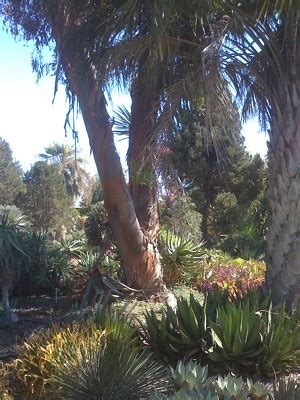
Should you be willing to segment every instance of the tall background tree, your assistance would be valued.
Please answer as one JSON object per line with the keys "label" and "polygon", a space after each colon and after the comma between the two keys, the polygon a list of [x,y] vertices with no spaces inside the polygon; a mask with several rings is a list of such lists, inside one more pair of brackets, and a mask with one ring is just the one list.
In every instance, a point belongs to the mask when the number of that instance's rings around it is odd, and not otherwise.
{"label": "tall background tree", "polygon": [[25,191],[18,199],[20,207],[27,216],[35,229],[56,233],[59,235],[62,233],[62,227],[70,224],[72,215],[71,208],[72,201],[66,190],[65,184],[57,166],[48,164],[42,160],[33,165],[31,169],[25,173],[24,179]]}
{"label": "tall background tree", "polygon": [[[265,194],[266,168],[264,163],[259,155],[251,156],[245,149],[241,135],[239,118],[237,112],[235,120],[231,120],[225,115],[211,115],[211,122],[214,135],[218,140],[218,147],[207,142],[205,115],[195,112],[185,112],[179,127],[175,130],[170,142],[170,148],[174,165],[186,191],[189,193],[202,217],[201,224],[202,236],[207,245],[218,244],[222,237],[242,229],[246,222],[247,211],[252,203]],[[250,230],[253,222],[248,226]]]}
{"label": "tall background tree", "polygon": [[84,161],[79,155],[71,146],[57,143],[53,143],[53,144],[45,148],[43,153],[40,154],[40,158],[54,165],[57,165],[65,183],[68,194],[75,200],[81,195],[86,202],[89,202],[91,187],[90,177],[84,166]]}
{"label": "tall background tree", "polygon": [[18,162],[14,161],[13,157],[12,152],[8,143],[4,139],[0,138],[0,205],[16,205],[16,198],[19,192],[23,190],[22,175],[22,171],[20,166]]}
{"label": "tall background tree", "polygon": [[[298,187],[299,176],[298,172],[299,136],[298,124],[299,104],[298,86],[299,74],[296,68],[299,60],[299,13],[297,0],[281,0],[192,2],[184,3],[178,0],[169,3],[128,0],[121,2],[97,3],[88,1],[75,4],[69,1],[23,1],[11,0],[12,30],[16,33],[22,31],[26,39],[34,39],[39,47],[49,44],[54,38],[59,62],[58,72],[64,71],[73,94],[77,96],[83,114],[103,185],[105,201],[120,250],[126,267],[128,280],[139,286],[149,286],[155,279],[157,262],[155,243],[147,238],[140,225],[115,152],[110,122],[107,113],[103,89],[113,75],[121,84],[125,77],[132,78],[142,71],[136,68],[143,65],[142,72],[147,79],[151,95],[158,97],[156,117],[146,144],[157,144],[158,123],[174,120],[178,109],[204,98],[208,127],[210,126],[209,115],[213,112],[231,112],[232,104],[228,91],[228,83],[233,87],[243,109],[244,118],[258,114],[263,125],[270,126],[269,174],[270,178],[270,228],[268,234],[268,259],[267,286],[273,288],[274,301],[286,300],[290,305],[295,304],[299,296],[299,270],[300,258],[298,233],[300,222]],[[107,75],[97,73],[104,70],[99,63],[100,59],[106,68]],[[124,77],[120,72],[128,72]],[[156,90],[159,86],[160,90],[156,96]]]}

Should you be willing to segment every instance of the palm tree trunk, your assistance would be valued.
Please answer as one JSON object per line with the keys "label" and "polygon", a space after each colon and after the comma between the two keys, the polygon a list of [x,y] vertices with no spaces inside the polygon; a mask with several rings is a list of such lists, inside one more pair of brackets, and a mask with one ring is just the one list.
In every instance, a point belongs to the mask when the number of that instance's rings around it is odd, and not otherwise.
{"label": "palm tree trunk", "polygon": [[284,109],[279,109],[274,113],[269,146],[269,167],[270,181],[269,198],[271,213],[267,244],[267,261],[266,288],[272,290],[275,303],[285,301],[291,309],[299,307],[300,295],[300,79],[293,76],[290,81],[289,90],[282,90]]}
{"label": "palm tree trunk", "polygon": [[5,284],[2,284],[2,306],[4,311],[8,313],[9,313],[10,309],[9,298],[9,286]]}
{"label": "palm tree trunk", "polygon": [[92,66],[76,55],[72,50],[68,51],[64,46],[62,29],[72,23],[72,16],[68,15],[67,20],[64,12],[57,21],[54,32],[60,59],[72,91],[76,96],[81,110],[101,182],[104,194],[104,203],[109,216],[114,236],[118,246],[124,265],[124,270],[127,283],[134,288],[143,289],[159,290],[163,287],[162,274],[157,249],[154,243],[148,238],[147,233],[142,230],[137,217],[132,199],[129,192],[120,161],[115,145],[111,122],[107,112],[105,96],[101,88],[101,83],[95,76]]}

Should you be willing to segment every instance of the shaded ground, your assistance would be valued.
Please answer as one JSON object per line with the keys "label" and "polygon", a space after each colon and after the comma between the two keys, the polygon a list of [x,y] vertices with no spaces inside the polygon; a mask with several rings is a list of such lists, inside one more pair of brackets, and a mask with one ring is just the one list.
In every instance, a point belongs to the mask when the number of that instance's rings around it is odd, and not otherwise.
{"label": "shaded ground", "polygon": [[22,344],[25,338],[29,336],[32,332],[48,326],[51,322],[58,322],[72,320],[77,313],[78,309],[78,298],[75,296],[59,296],[56,302],[54,298],[46,296],[41,296],[39,297],[31,297],[18,299],[17,303],[13,311],[18,317],[20,321],[13,323],[7,323],[7,321],[0,317],[0,361],[6,361],[16,356],[15,344]]}

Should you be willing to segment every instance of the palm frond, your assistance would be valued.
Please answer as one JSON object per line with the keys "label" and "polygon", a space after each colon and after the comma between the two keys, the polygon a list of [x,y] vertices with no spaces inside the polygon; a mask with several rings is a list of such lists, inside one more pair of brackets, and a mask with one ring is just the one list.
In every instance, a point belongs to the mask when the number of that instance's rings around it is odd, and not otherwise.
{"label": "palm frond", "polygon": [[126,138],[129,136],[129,132],[131,123],[131,113],[128,108],[125,107],[127,106],[119,106],[114,114],[113,120],[114,124],[113,131],[116,135]]}

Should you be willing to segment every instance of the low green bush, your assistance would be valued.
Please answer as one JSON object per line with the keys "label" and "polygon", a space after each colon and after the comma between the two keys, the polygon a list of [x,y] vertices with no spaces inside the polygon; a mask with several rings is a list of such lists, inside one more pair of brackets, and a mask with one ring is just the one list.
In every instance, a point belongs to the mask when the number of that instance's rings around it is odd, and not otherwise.
{"label": "low green bush", "polygon": [[60,288],[64,282],[68,279],[70,268],[67,256],[60,244],[52,239],[49,234],[43,231],[28,231],[23,234],[22,241],[27,257],[23,257],[21,263],[21,267],[20,273],[15,281],[13,290],[15,295],[22,296],[48,294],[54,294],[55,288]]}

